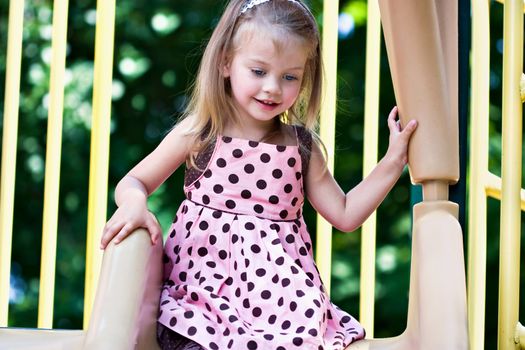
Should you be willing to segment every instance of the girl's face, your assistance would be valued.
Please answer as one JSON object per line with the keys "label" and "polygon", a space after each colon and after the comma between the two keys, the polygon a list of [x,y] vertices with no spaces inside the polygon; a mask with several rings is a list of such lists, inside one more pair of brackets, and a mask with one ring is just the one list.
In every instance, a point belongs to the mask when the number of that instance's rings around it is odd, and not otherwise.
{"label": "girl's face", "polygon": [[266,36],[254,33],[240,38],[241,43],[233,53],[232,57],[224,69],[224,76],[230,79],[232,95],[235,104],[241,114],[241,121],[251,123],[255,126],[264,126],[275,117],[289,109],[295,102],[301,90],[303,76],[308,56],[307,46],[295,37],[281,38],[282,45],[276,46],[273,41]]}

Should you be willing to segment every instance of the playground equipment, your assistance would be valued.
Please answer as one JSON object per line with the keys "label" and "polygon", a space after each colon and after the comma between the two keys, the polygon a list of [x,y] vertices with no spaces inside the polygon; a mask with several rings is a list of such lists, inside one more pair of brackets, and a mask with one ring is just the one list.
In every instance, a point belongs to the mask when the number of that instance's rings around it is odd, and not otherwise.
{"label": "playground equipment", "polygon": [[[467,334],[466,295],[461,230],[457,222],[457,206],[448,201],[448,185],[458,179],[457,142],[457,97],[456,32],[457,14],[452,1],[436,2],[409,0],[381,0],[380,4],[394,83],[402,122],[416,117],[420,124],[410,148],[410,170],[413,182],[423,185],[424,201],[414,208],[413,250],[407,330],[397,338],[366,340],[352,345],[348,349],[464,349],[468,347]],[[160,246],[151,246],[146,232],[139,230],[118,246],[111,244],[106,251],[102,265],[96,253],[99,233],[105,220],[107,175],[107,146],[109,122],[100,117],[109,115],[113,29],[115,1],[100,0],[97,7],[97,41],[93,136],[92,159],[91,187],[88,235],[88,270],[86,274],[86,329],[77,331],[15,329],[0,329],[0,349],[156,349],[154,334],[157,294],[160,281]],[[9,55],[3,145],[5,157],[2,162],[2,177],[0,228],[0,285],[9,285],[9,250],[11,245],[12,195],[15,159],[9,157],[16,144],[16,121],[20,70],[21,28],[23,21],[23,1],[10,1]],[[510,290],[513,301],[503,291],[500,303],[501,314],[500,349],[515,349],[525,344],[524,333],[517,320],[517,288],[507,287],[510,280],[519,281],[519,243],[519,192],[521,173],[511,168],[512,160],[522,156],[513,150],[504,161],[502,198],[507,215],[502,216],[502,232],[518,232],[511,241],[502,237],[502,249],[508,249],[502,255],[502,276],[510,270],[510,277],[502,277],[502,290]],[[515,104],[519,97],[519,75],[515,74],[522,59],[522,29],[523,5],[517,0],[505,4],[508,27],[507,56],[514,66],[506,71],[510,86],[505,93],[508,98],[504,111],[505,123],[521,150],[521,117],[521,104]],[[328,71],[327,95],[329,99],[323,110],[322,136],[333,155],[333,116],[335,112],[335,60],[337,48],[337,1],[325,1],[325,17],[324,48]],[[51,219],[57,212],[52,203],[44,238],[48,258],[43,263],[41,309],[39,313],[39,327],[49,328],[52,320],[52,297],[42,291],[53,288],[54,265],[46,261],[54,260],[56,241],[56,223]],[[483,328],[472,324],[479,316],[479,291],[485,288],[471,282],[473,273],[469,273],[469,328],[471,349],[482,349]],[[60,83],[64,57],[60,46],[54,47],[55,89],[50,95],[58,96],[50,109],[50,119],[61,114]],[[325,281],[329,280],[330,243],[326,230],[317,252],[326,258],[318,262]],[[56,0],[54,9],[57,32],[65,32],[67,17],[67,0]],[[373,328],[373,290],[361,294],[372,312],[360,313],[367,328]],[[5,287],[0,292],[0,326],[7,326],[7,301]],[[375,116],[373,104],[378,102],[372,98],[367,103],[367,113]],[[409,42],[400,41],[407,31],[415,36]],[[373,280],[373,262],[368,264],[368,281]],[[433,144],[432,155],[426,154],[429,142]],[[53,188],[50,184],[50,200],[53,204]],[[65,42],[65,36],[58,36],[57,42]],[[477,261],[468,266],[485,266]],[[318,228],[332,230],[321,223]],[[125,289],[127,295],[114,294]],[[369,11],[375,7],[375,3],[369,3]],[[469,248],[469,260],[475,255]],[[58,118],[54,124],[57,129],[60,123]],[[97,289],[96,299],[91,293]]]}

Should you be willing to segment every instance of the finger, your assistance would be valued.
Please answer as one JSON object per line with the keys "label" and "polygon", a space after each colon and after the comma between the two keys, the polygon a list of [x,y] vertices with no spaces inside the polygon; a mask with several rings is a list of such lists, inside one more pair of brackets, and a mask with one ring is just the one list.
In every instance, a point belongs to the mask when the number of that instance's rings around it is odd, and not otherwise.
{"label": "finger", "polygon": [[410,120],[408,124],[407,124],[403,130],[404,135],[405,134],[407,134],[410,136],[416,129],[418,124],[416,120]]}
{"label": "finger", "polygon": [[119,231],[120,227],[110,227],[106,229],[102,236],[101,241],[100,247],[101,249],[105,249],[109,243],[115,236],[118,231]]}
{"label": "finger", "polygon": [[117,244],[119,243],[125,238],[129,235],[133,228],[133,225],[128,223],[129,224],[124,225],[120,231],[115,237],[114,240],[115,244]]}
{"label": "finger", "polygon": [[397,113],[397,106],[395,106],[391,111],[389,114],[387,121],[388,126],[390,130],[399,130],[399,126],[398,128],[396,121]]}
{"label": "finger", "polygon": [[156,217],[152,214],[151,214],[150,218],[146,224],[146,227],[150,234],[151,238],[153,244],[156,244],[158,240],[161,236],[162,235],[162,231],[160,227],[160,225]]}

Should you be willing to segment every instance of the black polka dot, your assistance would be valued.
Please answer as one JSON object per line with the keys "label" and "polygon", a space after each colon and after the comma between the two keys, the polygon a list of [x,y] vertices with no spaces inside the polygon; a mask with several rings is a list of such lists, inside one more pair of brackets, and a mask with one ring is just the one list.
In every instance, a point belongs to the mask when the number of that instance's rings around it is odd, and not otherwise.
{"label": "black polka dot", "polygon": [[303,343],[303,339],[299,337],[297,337],[293,339],[293,344],[297,346],[301,346]]}
{"label": "black polka dot", "polygon": [[276,315],[271,315],[268,319],[268,323],[270,324],[274,324],[275,323],[277,318]]}
{"label": "black polka dot", "polygon": [[266,181],[262,180],[258,180],[256,183],[257,188],[261,189],[262,190],[266,188],[267,186],[267,185]]}
{"label": "black polka dot", "polygon": [[269,197],[269,202],[272,204],[278,204],[279,202],[279,198],[275,195],[273,195]]}
{"label": "black polka dot", "polygon": [[203,176],[206,178],[210,178],[212,175],[212,171],[209,169],[208,169],[204,172]]}
{"label": "black polka dot", "polygon": [[286,146],[278,145],[276,147],[277,151],[282,152],[284,152],[286,150]]}
{"label": "black polka dot", "polygon": [[290,167],[294,167],[296,163],[296,159],[294,158],[289,158],[287,162]]}
{"label": "black polka dot", "polygon": [[219,219],[222,215],[222,212],[218,210],[214,211],[212,215],[215,219]]}
{"label": "black polka dot", "polygon": [[254,350],[258,348],[257,343],[255,341],[251,340],[247,343],[247,348],[250,350]]}
{"label": "black polka dot", "polygon": [[214,235],[210,235],[209,240],[209,241],[211,245],[215,245],[217,241],[217,237]]}
{"label": "black polka dot", "polygon": [[208,254],[208,250],[204,247],[202,247],[198,249],[198,252],[199,256],[203,257],[207,255]]}
{"label": "black polka dot", "polygon": [[196,327],[190,326],[192,327],[189,327],[187,332],[188,334],[188,335],[192,336],[196,334],[197,332],[197,331]]}
{"label": "black polka dot", "polygon": [[174,327],[176,325],[177,321],[178,320],[174,317],[173,316],[170,320],[170,322],[169,322],[171,327]]}
{"label": "black polka dot", "polygon": [[210,345],[210,349],[214,350],[218,350],[219,348],[217,344],[213,342],[210,342],[209,347]]}
{"label": "black polka dot", "polygon": [[275,169],[274,171],[273,169],[272,175],[274,178],[279,179],[281,178],[283,174],[281,170],[279,169]]}
{"label": "black polka dot", "polygon": [[256,244],[253,244],[251,247],[251,251],[256,254],[260,253],[261,252],[261,248]]}
{"label": "black polka dot", "polygon": [[218,167],[222,168],[226,167],[227,164],[224,158],[218,158],[216,163]]}
{"label": "black polka dot", "polygon": [[262,312],[261,308],[257,307],[254,307],[252,311],[252,315],[255,317],[260,317],[262,313]]}
{"label": "black polka dot", "polygon": [[285,278],[283,279],[282,279],[281,283],[283,287],[288,287],[286,286],[290,285],[291,281],[290,283],[290,279],[286,278]]}
{"label": "black polka dot", "polygon": [[261,292],[261,297],[266,300],[271,298],[271,292],[269,290],[265,290]]}
{"label": "black polka dot", "polygon": [[297,303],[294,301],[293,300],[290,304],[290,309],[293,313],[297,308]]}
{"label": "black polka dot", "polygon": [[246,164],[244,167],[244,171],[248,174],[252,174],[255,170],[254,166],[251,164]]}
{"label": "black polka dot", "polygon": [[266,334],[263,336],[266,340],[270,341],[274,339],[274,336],[271,334]]}
{"label": "black polka dot", "polygon": [[232,139],[231,137],[223,136],[222,138],[223,142],[228,143],[229,143],[233,140]]}
{"label": "black polka dot", "polygon": [[248,230],[253,230],[255,229],[255,225],[253,223],[249,222],[245,224],[245,229]]}
{"label": "black polka dot", "polygon": [[293,189],[293,186],[290,184],[288,184],[284,186],[284,189],[285,193],[291,193]]}
{"label": "black polka dot", "polygon": [[227,200],[225,204],[226,204],[227,208],[232,209],[234,209],[236,207],[236,203],[232,200]]}
{"label": "black polka dot", "polygon": [[250,147],[254,148],[258,146],[259,144],[259,142],[253,141],[249,141],[249,143],[248,143]]}
{"label": "black polka dot", "polygon": [[306,310],[305,315],[306,317],[311,318],[314,314],[314,310],[310,308]]}
{"label": "black polka dot", "polygon": [[230,231],[230,225],[227,223],[223,225],[222,230],[225,234],[226,233]]}
{"label": "black polka dot", "polygon": [[193,318],[194,314],[193,311],[187,311],[184,313],[184,317],[187,319],[189,319]]}
{"label": "black polka dot", "polygon": [[222,193],[224,189],[223,186],[222,186],[218,184],[213,187],[214,192],[218,194]]}
{"label": "black polka dot", "polygon": [[203,195],[202,199],[203,203],[204,204],[206,205],[210,203],[210,199],[208,195]]}
{"label": "black polka dot", "polygon": [[256,204],[254,207],[254,211],[259,214],[263,213],[264,209],[262,205]]}
{"label": "black polka dot", "polygon": [[263,153],[260,157],[261,161],[264,163],[268,163],[271,159],[270,155],[266,153]]}
{"label": "black polka dot", "polygon": [[287,320],[286,320],[282,323],[281,327],[284,331],[285,330],[289,328],[290,328],[291,324],[291,322]]}
{"label": "black polka dot", "polygon": [[241,197],[245,199],[248,199],[252,197],[250,196],[252,196],[250,191],[248,190],[243,190],[241,193]]}
{"label": "black polka dot", "polygon": [[242,150],[238,149],[234,149],[232,153],[233,157],[237,158],[241,158],[243,155],[243,154]]}
{"label": "black polka dot", "polygon": [[260,268],[256,270],[256,274],[258,277],[262,277],[266,274],[266,270],[262,268]]}
{"label": "black polka dot", "polygon": [[279,214],[279,216],[283,219],[284,219],[288,216],[288,212],[286,210],[282,210]]}
{"label": "black polka dot", "polygon": [[229,175],[228,179],[230,183],[235,184],[239,182],[239,177],[237,175],[233,174],[232,174],[230,175]]}
{"label": "black polka dot", "polygon": [[203,221],[199,223],[199,228],[202,230],[206,230],[209,226],[208,222],[204,221]]}
{"label": "black polka dot", "polygon": [[309,334],[315,337],[315,335],[316,337],[318,333],[316,329],[310,329],[308,332]]}

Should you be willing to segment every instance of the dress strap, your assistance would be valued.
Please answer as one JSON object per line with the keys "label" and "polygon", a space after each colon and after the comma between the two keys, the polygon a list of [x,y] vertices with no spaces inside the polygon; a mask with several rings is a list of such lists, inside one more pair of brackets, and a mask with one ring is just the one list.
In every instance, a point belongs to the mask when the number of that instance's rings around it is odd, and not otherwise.
{"label": "dress strap", "polygon": [[303,178],[307,175],[308,168],[312,147],[312,136],[309,130],[308,130],[303,126],[294,126],[294,128],[296,135],[299,148],[299,153],[301,158],[302,166],[302,170]]}

